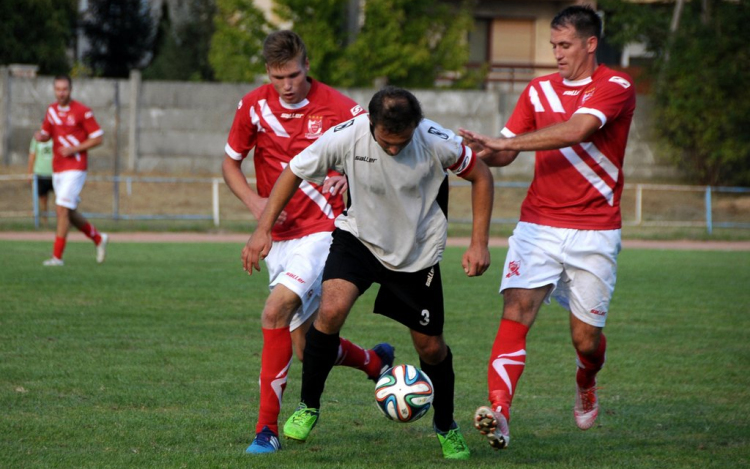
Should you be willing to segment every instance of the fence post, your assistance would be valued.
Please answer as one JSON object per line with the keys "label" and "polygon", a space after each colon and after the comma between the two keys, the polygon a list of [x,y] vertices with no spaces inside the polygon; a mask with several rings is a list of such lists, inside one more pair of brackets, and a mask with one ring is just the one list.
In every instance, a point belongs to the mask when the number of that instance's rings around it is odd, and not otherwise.
{"label": "fence post", "polygon": [[219,184],[222,179],[214,178],[212,182],[212,190],[213,212],[213,222],[216,227],[220,226],[220,217],[219,194]]}
{"label": "fence post", "polygon": [[712,233],[712,201],[711,186],[707,186],[705,193],[705,201],[706,219],[706,223],[708,234],[711,235]]}
{"label": "fence post", "polygon": [[127,167],[129,171],[136,171],[139,154],[139,137],[138,121],[141,87],[141,74],[139,70],[132,70],[129,77],[130,85],[129,110],[130,112],[128,120],[128,144],[129,148],[128,165]]}
{"label": "fence post", "polygon": [[636,184],[635,207],[635,221],[637,226],[640,226],[642,223],[642,184]]}
{"label": "fence post", "polygon": [[3,164],[8,167],[11,162],[10,147],[11,125],[11,120],[10,116],[11,108],[11,81],[10,68],[3,65],[0,69],[0,95],[2,98],[2,108],[0,111],[0,152],[2,152]]}

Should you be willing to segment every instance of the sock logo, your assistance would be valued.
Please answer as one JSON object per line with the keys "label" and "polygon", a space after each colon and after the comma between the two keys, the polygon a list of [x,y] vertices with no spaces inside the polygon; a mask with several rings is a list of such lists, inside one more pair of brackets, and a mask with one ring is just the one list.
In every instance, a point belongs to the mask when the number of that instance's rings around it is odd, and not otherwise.
{"label": "sock logo", "polygon": [[526,353],[524,349],[519,350],[519,351],[508,354],[499,354],[492,362],[492,366],[495,371],[504,382],[509,391],[509,395],[513,396],[513,387],[508,373],[505,367],[511,365],[516,365],[525,366],[525,358],[521,361],[513,359],[515,357],[525,357]]}

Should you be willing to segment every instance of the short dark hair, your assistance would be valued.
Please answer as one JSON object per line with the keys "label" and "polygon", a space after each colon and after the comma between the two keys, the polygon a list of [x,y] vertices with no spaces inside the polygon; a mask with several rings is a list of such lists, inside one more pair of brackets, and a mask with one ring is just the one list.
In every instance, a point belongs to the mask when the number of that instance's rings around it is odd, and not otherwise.
{"label": "short dark hair", "polygon": [[299,58],[303,64],[307,59],[307,54],[306,47],[300,36],[293,32],[288,30],[281,30],[269,34],[264,41],[262,54],[266,64],[270,67],[278,67]]}
{"label": "short dark hair", "polygon": [[373,126],[380,126],[389,133],[400,133],[410,128],[416,128],[423,118],[423,115],[420,103],[414,95],[408,91],[404,89],[392,86],[387,86],[376,92],[370,101],[369,106],[369,114],[370,120]]}
{"label": "short dark hair", "polygon": [[554,30],[571,26],[575,29],[578,36],[584,39],[594,36],[599,40],[602,34],[602,21],[599,15],[588,5],[574,5],[564,9],[552,19],[551,26]]}
{"label": "short dark hair", "polygon": [[69,87],[72,87],[72,80],[70,76],[66,74],[59,74],[61,75],[56,75],[53,80],[53,82],[58,81],[63,81],[63,80],[68,82]]}

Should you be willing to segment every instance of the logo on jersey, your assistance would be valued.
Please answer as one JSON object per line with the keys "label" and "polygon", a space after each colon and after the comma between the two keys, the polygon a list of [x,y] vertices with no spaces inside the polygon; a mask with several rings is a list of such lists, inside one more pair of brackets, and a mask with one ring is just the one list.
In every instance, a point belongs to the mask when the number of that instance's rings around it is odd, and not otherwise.
{"label": "logo on jersey", "polygon": [[237,108],[238,110],[242,108],[243,103],[241,99],[238,103]]}
{"label": "logo on jersey", "polygon": [[428,133],[435,135],[441,138],[441,139],[448,140],[449,138],[448,134],[442,132],[436,128],[435,127],[431,127],[428,129]]}
{"label": "logo on jersey", "polygon": [[66,118],[66,125],[70,126],[74,126],[76,123],[75,117],[72,115],[68,115]]}
{"label": "logo on jersey", "polygon": [[521,276],[520,272],[521,262],[520,260],[516,261],[513,261],[509,262],[508,267],[508,273],[506,274],[506,278],[510,278],[513,276]]}
{"label": "logo on jersey", "polygon": [[92,111],[88,111],[84,114],[84,118],[87,119],[89,119],[93,117],[93,113]]}
{"label": "logo on jersey", "polygon": [[350,111],[353,116],[357,116],[359,114],[363,112],[363,108],[359,105],[356,105],[356,106],[350,109]]}
{"label": "logo on jersey", "polygon": [[590,312],[592,314],[600,316],[606,316],[607,313],[608,312],[595,309],[591,309]]}
{"label": "logo on jersey", "polygon": [[376,159],[378,158],[374,158],[363,156],[355,156],[354,160],[357,161],[362,161],[368,163],[373,163],[378,160]]}
{"label": "logo on jersey", "polygon": [[353,125],[354,121],[355,120],[350,120],[348,121],[343,123],[338,125],[339,126],[334,127],[334,132],[337,132]]}
{"label": "logo on jersey", "polygon": [[577,96],[579,93],[580,95],[580,90],[568,90],[563,93],[564,96]]}
{"label": "logo on jersey", "polygon": [[621,77],[617,76],[614,76],[609,79],[609,81],[617,84],[621,86],[626,89],[630,87],[630,83],[625,79]]}
{"label": "logo on jersey", "polygon": [[581,99],[581,105],[582,105],[589,99],[593,96],[595,91],[595,87],[587,90],[586,90],[582,98]]}
{"label": "logo on jersey", "polygon": [[315,139],[319,137],[323,132],[323,116],[308,116],[307,128],[308,132],[306,134],[306,138],[311,139]]}
{"label": "logo on jersey", "polygon": [[304,114],[300,113],[282,113],[280,117],[284,119],[293,119],[300,118],[304,117]]}

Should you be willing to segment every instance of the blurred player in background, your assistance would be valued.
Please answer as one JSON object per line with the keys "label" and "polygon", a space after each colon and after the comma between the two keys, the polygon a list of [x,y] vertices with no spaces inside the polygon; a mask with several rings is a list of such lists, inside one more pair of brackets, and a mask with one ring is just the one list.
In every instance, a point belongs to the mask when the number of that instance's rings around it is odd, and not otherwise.
{"label": "blurred player in background", "polygon": [[47,223],[48,202],[48,193],[53,192],[52,179],[52,173],[53,145],[51,140],[44,142],[40,142],[32,137],[29,149],[28,172],[30,181],[33,185],[33,178],[36,177],[37,183],[37,194],[42,214],[42,219],[45,224]]}
{"label": "blurred player in background", "polygon": [[502,320],[493,345],[488,372],[489,401],[492,407],[480,407],[475,413],[475,425],[496,449],[505,448],[509,442],[510,406],[526,362],[526,336],[542,305],[552,296],[569,311],[571,338],[577,354],[576,393],[573,416],[581,430],[591,429],[600,411],[596,390],[596,375],[605,362],[606,340],[603,331],[615,285],[617,257],[621,247],[621,224],[620,199],[624,183],[622,169],[627,139],[635,107],[635,90],[630,77],[597,64],[596,53],[602,30],[601,18],[588,6],[572,6],[561,11],[551,22],[551,42],[559,73],[536,78],[528,85],[499,138],[490,138],[463,129],[459,132],[490,166],[504,166],[514,161],[520,151],[536,151],[534,178],[522,206],[520,220],[510,239],[500,290],[504,300]]}
{"label": "blurred player in background", "polygon": [[[230,189],[244,204],[256,219],[260,218],[273,185],[292,157],[317,140],[329,128],[364,112],[357,103],[324,84],[308,77],[309,63],[304,43],[298,35],[290,31],[278,31],[269,35],[264,42],[263,53],[270,82],[246,94],[239,103],[226,146],[222,169],[224,178]],[[246,453],[269,453],[279,450],[278,417],[294,349],[301,360],[305,344],[305,336],[320,302],[320,286],[322,271],[330,246],[335,217],[342,213],[344,205],[341,193],[345,188],[345,179],[331,171],[333,180],[329,190],[323,191],[321,186],[307,183],[301,186],[273,228],[273,251],[265,260],[270,279],[270,292],[261,315],[263,338],[260,380],[260,405],[255,438]],[[393,363],[394,348],[385,342],[368,351],[342,338],[337,343],[336,364],[358,368],[374,380]],[[254,148],[253,159],[257,184],[257,193],[249,186],[241,167],[243,161]]]}
{"label": "blurred player in background", "polygon": [[53,186],[56,197],[57,228],[52,257],[42,263],[46,266],[64,266],[62,258],[71,223],[96,244],[96,261],[101,264],[105,260],[108,235],[97,231],[77,209],[80,200],[80,195],[85,183],[87,171],[87,151],[102,144],[103,132],[95,119],[91,109],[79,102],[71,99],[72,81],[68,75],[55,76],[53,83],[56,102],[49,105],[41,130],[35,132],[35,139],[40,142],[53,141]]}
{"label": "blurred player in background", "polygon": [[447,238],[447,169],[471,182],[473,220],[471,242],[461,261],[467,276],[479,276],[489,267],[490,259],[487,243],[493,196],[493,182],[489,169],[450,131],[423,117],[420,104],[414,95],[400,88],[386,87],[375,94],[369,103],[369,114],[356,117],[329,130],[315,143],[293,158],[279,178],[255,231],[243,251],[244,268],[251,274],[264,256],[273,256],[277,245],[271,243],[273,225],[300,184],[321,183],[332,168],[347,175],[349,187],[349,207],[337,219],[331,247],[323,275],[323,290],[319,315],[308,332],[303,365],[301,403],[283,427],[287,438],[305,441],[319,418],[321,398],[326,380],[335,362],[340,331],[355,301],[374,283],[380,284],[373,311],[399,322],[409,328],[414,347],[420,358],[420,367],[430,378],[434,386],[434,427],[445,459],[468,459],[470,451],[454,419],[454,375],[452,354],[443,336],[444,310],[440,265]]}

